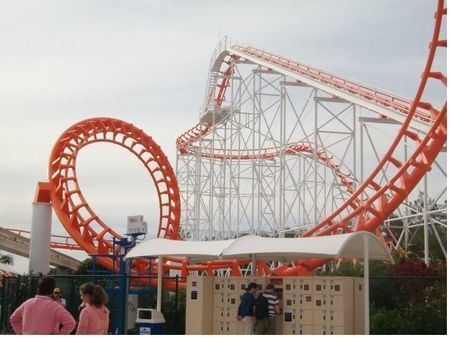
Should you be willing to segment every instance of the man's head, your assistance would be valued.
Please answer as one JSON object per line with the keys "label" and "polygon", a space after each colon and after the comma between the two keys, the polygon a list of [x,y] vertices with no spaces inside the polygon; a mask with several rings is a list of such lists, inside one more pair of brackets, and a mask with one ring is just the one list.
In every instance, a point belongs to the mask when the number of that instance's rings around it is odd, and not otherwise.
{"label": "man's head", "polygon": [[37,294],[40,295],[51,296],[55,288],[56,283],[54,277],[44,276],[39,279],[37,289]]}
{"label": "man's head", "polygon": [[266,287],[266,291],[269,293],[275,293],[275,288],[273,284],[268,284]]}
{"label": "man's head", "polygon": [[249,283],[248,287],[248,291],[251,293],[255,294],[257,291],[257,284],[253,282],[252,282],[250,283]]}
{"label": "man's head", "polygon": [[60,295],[61,291],[59,287],[56,287],[54,290],[54,294],[56,295]]}

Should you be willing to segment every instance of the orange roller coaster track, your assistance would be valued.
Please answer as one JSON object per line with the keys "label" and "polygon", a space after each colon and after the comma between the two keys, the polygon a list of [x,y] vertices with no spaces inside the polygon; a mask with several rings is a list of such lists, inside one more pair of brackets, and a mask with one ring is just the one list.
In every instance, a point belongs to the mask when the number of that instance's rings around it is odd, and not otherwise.
{"label": "orange roller coaster track", "polygon": [[[323,148],[317,155],[325,164],[336,172],[350,195],[344,203],[321,222],[302,236],[322,236],[332,233],[358,231],[375,231],[410,193],[427,171],[431,170],[431,165],[446,142],[446,101],[440,109],[423,100],[430,81],[434,81],[446,87],[447,79],[443,73],[432,68],[437,48],[446,48],[447,40],[439,38],[444,17],[447,13],[443,0],[439,0],[435,18],[435,26],[428,57],[416,95],[412,102],[349,80],[249,46],[235,45],[223,50],[211,67],[224,76],[216,98],[210,86],[205,99],[205,111],[208,105],[220,108],[225,96],[235,63],[239,60],[245,60],[290,76],[339,97],[354,100],[363,100],[382,115],[383,109],[387,108],[402,117],[402,126],[392,144],[371,174],[356,190],[347,178],[346,168],[338,168],[332,163],[333,155]],[[105,224],[90,207],[81,193],[76,174],[76,159],[79,151],[87,145],[98,142],[107,142],[121,146],[133,153],[144,165],[152,178],[158,194],[160,210],[158,236],[179,240],[180,210],[180,199],[177,181],[170,163],[158,145],[145,133],[131,124],[113,118],[95,118],[82,121],[70,127],[59,137],[51,153],[48,174],[50,184],[40,186],[43,190],[47,189],[55,212],[69,234],[81,248],[91,255],[112,254],[111,237],[122,237]],[[163,269],[179,270],[184,277],[191,271],[205,271],[212,275],[216,269],[230,268],[232,275],[240,275],[240,265],[249,261],[241,260],[209,261],[194,265],[184,259],[165,257]],[[306,274],[323,264],[323,260],[296,261],[292,266],[282,265],[272,271],[263,260],[258,263],[257,274],[290,275]],[[177,148],[181,154],[198,151],[193,144],[209,133],[213,125],[208,123],[201,123],[177,138]],[[253,159],[257,154],[266,158],[277,157],[277,150],[268,148],[254,153],[240,153],[238,149],[225,158]],[[407,160],[401,160],[396,157],[395,152],[404,137],[415,142],[415,149]],[[135,260],[132,267],[136,273],[147,273],[155,268],[155,261]],[[386,184],[382,182],[378,174],[388,165],[392,165],[398,170]],[[289,146],[289,151],[311,153],[315,150],[311,144],[294,143]],[[100,264],[112,269],[115,263],[107,257],[98,257]],[[225,155],[213,152],[217,158]],[[44,190],[36,196],[46,196]],[[343,211],[348,209],[352,212],[342,215]],[[167,289],[175,286],[167,283]]]}

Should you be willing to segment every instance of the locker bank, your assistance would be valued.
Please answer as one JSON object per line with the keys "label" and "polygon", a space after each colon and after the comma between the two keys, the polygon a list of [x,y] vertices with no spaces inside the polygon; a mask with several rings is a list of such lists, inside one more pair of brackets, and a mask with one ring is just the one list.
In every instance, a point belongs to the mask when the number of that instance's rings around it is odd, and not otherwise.
{"label": "locker bank", "polygon": [[279,300],[281,314],[276,316],[276,334],[318,334],[323,335],[346,334],[364,334],[364,288],[363,278],[335,276],[287,277],[231,277],[189,276],[187,282],[186,305],[186,334],[213,334],[218,335],[243,334],[243,323],[237,320],[237,313],[241,297],[250,282],[255,282],[258,286],[258,293],[263,292],[267,284],[274,284]]}

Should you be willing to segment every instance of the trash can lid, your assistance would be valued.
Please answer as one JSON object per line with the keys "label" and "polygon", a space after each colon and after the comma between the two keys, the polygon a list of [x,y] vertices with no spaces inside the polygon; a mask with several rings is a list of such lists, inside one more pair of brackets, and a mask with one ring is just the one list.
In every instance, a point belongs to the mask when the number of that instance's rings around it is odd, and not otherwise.
{"label": "trash can lid", "polygon": [[136,323],[164,323],[166,322],[163,314],[155,309],[142,308],[138,308],[137,311],[137,316]]}

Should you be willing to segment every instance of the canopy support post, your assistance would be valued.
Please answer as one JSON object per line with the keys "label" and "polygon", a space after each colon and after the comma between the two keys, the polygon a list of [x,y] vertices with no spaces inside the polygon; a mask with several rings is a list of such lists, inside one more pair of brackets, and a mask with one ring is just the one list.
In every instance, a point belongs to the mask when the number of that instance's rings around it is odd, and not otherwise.
{"label": "canopy support post", "polygon": [[256,256],[257,255],[253,254],[251,256],[251,275],[253,278],[256,274]]}
{"label": "canopy support post", "polygon": [[158,269],[157,276],[158,280],[157,285],[157,311],[161,312],[162,291],[162,256],[158,256]]}
{"label": "canopy support post", "polygon": [[363,236],[364,244],[364,319],[365,335],[370,335],[370,320],[369,293],[369,236],[365,235]]}

